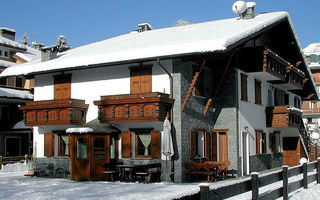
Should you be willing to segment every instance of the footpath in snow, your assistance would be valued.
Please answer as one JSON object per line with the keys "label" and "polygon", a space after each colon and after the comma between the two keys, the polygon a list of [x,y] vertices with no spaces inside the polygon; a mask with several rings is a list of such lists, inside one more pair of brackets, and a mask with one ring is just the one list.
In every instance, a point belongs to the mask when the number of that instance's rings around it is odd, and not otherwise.
{"label": "footpath in snow", "polygon": [[[183,184],[167,183],[157,183],[147,184],[115,182],[108,182],[104,181],[96,182],[77,182],[66,179],[40,178],[34,177],[26,177],[24,176],[28,171],[30,163],[28,164],[19,164],[5,165],[0,172],[0,199],[20,200],[21,199],[39,200],[52,199],[98,199],[121,200],[150,200],[164,200],[173,199],[197,193],[199,190],[199,183],[187,183]],[[320,193],[320,184],[317,184],[313,183],[309,184],[309,189],[305,190],[301,189],[289,194],[290,199],[297,200],[303,199],[308,200],[319,199]],[[224,185],[227,185],[246,180],[247,178],[243,179],[231,179],[209,184],[211,189],[218,188]],[[231,198],[229,199],[251,199],[251,191]],[[292,178],[297,180],[302,178],[298,176]],[[277,184],[277,183],[271,184],[274,188]],[[261,190],[267,190],[271,188],[265,188]]]}

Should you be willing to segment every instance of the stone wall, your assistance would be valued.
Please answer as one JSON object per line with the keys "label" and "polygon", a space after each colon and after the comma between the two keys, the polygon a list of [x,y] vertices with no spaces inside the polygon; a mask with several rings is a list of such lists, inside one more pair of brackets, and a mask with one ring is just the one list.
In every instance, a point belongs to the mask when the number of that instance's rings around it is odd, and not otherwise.
{"label": "stone wall", "polygon": [[34,167],[35,175],[41,177],[60,178],[64,178],[69,177],[70,173],[70,158],[68,157],[52,157],[48,158],[35,158],[34,161]]}
{"label": "stone wall", "polygon": [[262,154],[254,155],[250,156],[250,172],[257,172],[273,168],[280,167],[283,165],[283,153],[276,153],[272,154]]}
{"label": "stone wall", "polygon": [[[181,104],[191,82],[193,77],[193,70],[192,66],[195,63],[187,62],[183,63],[179,59],[174,60],[173,77],[173,98],[176,100],[173,108],[174,117],[173,115],[173,138],[175,149],[174,178],[175,182],[182,182],[187,181],[183,164],[190,161],[189,154],[189,132],[195,128],[204,129],[211,132],[215,129],[228,129],[229,157],[231,164],[230,169],[237,170],[238,160],[238,138],[237,129],[238,125],[237,102],[237,96],[236,73],[234,68],[230,68],[227,73],[224,83],[220,87],[217,97],[213,101],[213,103],[207,115],[203,114],[208,98],[206,97],[195,96],[191,95],[185,110],[181,113]],[[213,86],[216,80],[206,80],[206,82],[211,82]],[[217,88],[212,87],[212,90]]]}

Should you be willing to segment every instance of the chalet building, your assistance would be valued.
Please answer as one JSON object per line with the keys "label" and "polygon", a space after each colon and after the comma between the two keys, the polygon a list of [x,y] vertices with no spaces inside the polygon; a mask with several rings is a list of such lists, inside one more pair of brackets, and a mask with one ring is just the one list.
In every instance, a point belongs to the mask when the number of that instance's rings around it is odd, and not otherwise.
{"label": "chalet building", "polygon": [[164,176],[165,159],[161,152],[163,128],[163,123],[169,111],[174,150],[171,169],[176,183],[189,181],[184,164],[205,158],[212,161],[230,161],[229,171],[238,176],[287,164],[298,165],[300,157],[307,157],[309,151],[307,134],[302,119],[301,101],[307,99],[317,99],[318,97],[310,72],[305,62],[301,48],[288,13],[284,12],[266,13],[255,15],[251,12],[251,16],[233,18],[194,24],[180,23],[176,26],[160,29],[153,29],[147,24],[141,24],[141,30],[80,47],[58,54],[55,47],[48,47],[43,53],[42,60],[15,66],[5,70],[1,75],[5,77],[22,75],[35,78],[34,100],[21,107],[25,115],[25,124],[34,128],[35,170],[38,175],[61,177],[70,175],[72,180],[92,180],[99,179],[105,165],[111,165],[121,161],[125,163],[146,163],[161,162]]}
{"label": "chalet building", "polygon": [[[32,154],[33,145],[32,138],[32,127],[25,126],[23,120],[23,113],[19,108],[20,105],[24,105],[25,103],[33,100],[33,96],[31,93],[31,88],[33,88],[33,80],[28,80],[22,76],[0,77],[0,156],[7,157],[23,156],[26,154]],[[15,41],[16,30],[3,27],[0,30],[0,73],[7,68],[9,68],[14,65],[28,62],[39,57],[40,53],[39,51],[31,47],[19,43]]]}
{"label": "chalet building", "polygon": [[[311,100],[305,101],[303,103],[303,117],[304,121],[307,125],[310,134],[315,131],[319,133],[320,131],[319,127],[320,121],[320,100],[318,99],[313,99],[315,100]],[[315,83],[317,91],[320,92],[320,44],[318,43],[314,43],[309,45],[304,49],[304,51],[305,57]],[[318,157],[320,152],[320,148],[318,148],[318,156],[316,156],[315,145],[312,141],[310,155],[311,160],[315,160],[316,157]]]}

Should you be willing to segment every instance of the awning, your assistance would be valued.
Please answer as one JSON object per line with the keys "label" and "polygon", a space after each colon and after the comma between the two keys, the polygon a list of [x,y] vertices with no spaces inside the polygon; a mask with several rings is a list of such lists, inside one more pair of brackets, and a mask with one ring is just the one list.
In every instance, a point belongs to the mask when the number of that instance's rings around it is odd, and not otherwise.
{"label": "awning", "polygon": [[81,133],[79,134],[88,133],[119,133],[120,131],[120,130],[110,124],[106,123],[99,123],[101,122],[97,119],[95,119],[91,121],[78,127],[68,128],[66,131],[66,133]]}

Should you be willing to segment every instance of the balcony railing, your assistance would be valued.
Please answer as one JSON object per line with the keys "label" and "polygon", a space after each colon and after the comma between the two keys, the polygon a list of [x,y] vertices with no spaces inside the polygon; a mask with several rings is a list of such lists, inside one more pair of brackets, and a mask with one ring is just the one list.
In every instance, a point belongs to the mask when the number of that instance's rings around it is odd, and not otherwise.
{"label": "balcony railing", "polygon": [[301,110],[293,107],[287,106],[275,106],[273,107],[267,107],[266,110],[266,126],[269,127],[277,128],[282,127],[299,127],[301,124],[302,117],[301,119],[302,112]]}
{"label": "balcony railing", "polygon": [[24,113],[24,121],[27,126],[50,125],[64,125],[69,124],[80,125],[85,123],[85,118],[88,106],[84,100],[72,99],[60,99],[58,100],[49,100],[29,102],[24,106],[20,108]]}
{"label": "balcony railing", "polygon": [[99,118],[101,123],[120,122],[135,122],[158,121],[163,121],[165,118],[167,113],[175,100],[170,99],[168,94],[153,92],[154,93],[132,94],[118,95],[106,96],[102,96],[100,101],[95,101],[94,104],[99,106]]}
{"label": "balcony railing", "polygon": [[320,114],[320,108],[314,108],[310,109],[304,109],[303,112],[305,114]]}
{"label": "balcony railing", "polygon": [[305,76],[305,74],[301,71],[295,67],[291,65],[287,67],[286,80],[287,83],[293,85],[299,89],[303,89],[303,84]]}
{"label": "balcony railing", "polygon": [[263,51],[263,72],[267,72],[279,78],[280,80],[285,81],[285,76],[287,71],[286,67],[290,64],[267,48],[266,50]]}

